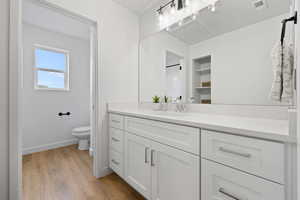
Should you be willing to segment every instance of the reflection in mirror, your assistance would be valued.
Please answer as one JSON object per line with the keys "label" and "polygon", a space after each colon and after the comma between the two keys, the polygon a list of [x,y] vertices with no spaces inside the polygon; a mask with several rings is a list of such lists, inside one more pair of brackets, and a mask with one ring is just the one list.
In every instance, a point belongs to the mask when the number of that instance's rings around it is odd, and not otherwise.
{"label": "reflection in mirror", "polygon": [[[178,19],[175,23],[161,26],[162,20],[175,22],[168,6],[163,11],[163,16],[158,16],[156,10],[168,1],[158,2],[154,7],[146,11],[141,19],[141,34],[143,38],[140,44],[140,102],[150,102],[153,95],[168,96],[174,99],[180,96],[186,101],[193,97],[194,103],[205,104],[237,104],[260,105],[289,105],[293,99],[288,102],[274,102],[269,98],[273,80],[273,67],[271,53],[274,48],[280,42],[281,26],[281,21],[290,16],[292,12],[290,8],[293,2],[286,0],[218,0],[213,11],[211,7],[205,7],[187,16],[179,12],[186,12],[193,7],[184,6],[182,10],[176,10],[175,14]],[[285,41],[287,45],[293,45],[293,23],[287,25]],[[201,1],[193,0],[190,5]],[[178,1],[174,1],[177,6]]]}
{"label": "reflection in mirror", "polygon": [[171,97],[171,99],[175,97],[181,97],[185,94],[184,87],[184,79],[181,72],[183,67],[184,67],[184,57],[181,56],[176,54],[169,51],[166,51],[166,64],[165,68],[166,80],[166,95],[167,97]]}

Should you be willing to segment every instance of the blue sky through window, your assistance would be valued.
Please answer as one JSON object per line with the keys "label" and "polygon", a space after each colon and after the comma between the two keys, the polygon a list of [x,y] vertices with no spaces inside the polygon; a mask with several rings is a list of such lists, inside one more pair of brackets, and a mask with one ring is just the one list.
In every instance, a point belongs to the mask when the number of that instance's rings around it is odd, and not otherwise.
{"label": "blue sky through window", "polygon": [[61,89],[65,88],[64,78],[64,74],[62,73],[53,72],[43,71],[39,70],[38,73],[38,86],[44,88],[52,88]]}
{"label": "blue sky through window", "polygon": [[63,73],[66,69],[67,60],[67,56],[65,53],[61,53],[53,51],[37,48],[36,47],[35,54],[36,64],[36,68],[46,69],[51,70],[58,70],[63,72],[56,72],[55,72],[40,70],[37,71],[37,83],[38,87],[43,88],[47,88],[64,89],[65,87],[65,77],[64,73]]}
{"label": "blue sky through window", "polygon": [[38,48],[35,50],[36,62],[36,67],[39,68],[44,68],[49,69],[60,70],[65,71],[66,65],[66,54],[53,51],[46,50]]}

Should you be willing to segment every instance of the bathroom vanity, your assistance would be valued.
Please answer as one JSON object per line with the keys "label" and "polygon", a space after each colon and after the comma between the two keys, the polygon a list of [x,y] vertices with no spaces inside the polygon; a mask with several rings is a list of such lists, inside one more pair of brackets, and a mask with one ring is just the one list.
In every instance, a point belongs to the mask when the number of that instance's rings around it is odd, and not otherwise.
{"label": "bathroom vanity", "polygon": [[[259,9],[248,1],[219,1],[216,5],[217,12],[212,12],[208,9],[201,9],[190,17],[186,17],[166,27],[161,27],[157,20],[153,19],[154,8],[144,13],[141,19],[141,33],[139,57],[139,104],[149,104],[154,96],[160,97],[162,105],[173,106],[189,103],[192,108],[187,112],[154,111],[150,108],[125,106],[109,107],[110,167],[134,188],[148,199],[159,200],[296,200],[296,131],[287,113],[288,109],[294,106],[295,98],[290,97],[287,102],[269,98],[272,85],[274,64],[270,55],[275,44],[280,41],[281,25],[282,20],[288,18],[293,11],[291,2],[278,0],[260,1]],[[286,31],[285,43],[293,45],[294,37],[293,27],[288,25]],[[164,104],[171,99],[173,104]],[[293,85],[291,77],[289,84]]]}
{"label": "bathroom vanity", "polygon": [[141,194],[148,199],[173,200],[214,200],[218,199],[251,200],[296,200],[294,195],[295,179],[291,174],[295,174],[294,161],[294,138],[288,135],[288,121],[282,120],[229,116],[211,114],[189,113],[163,112],[149,110],[112,108],[109,111],[109,130],[110,146],[109,161],[110,168],[114,171]]}

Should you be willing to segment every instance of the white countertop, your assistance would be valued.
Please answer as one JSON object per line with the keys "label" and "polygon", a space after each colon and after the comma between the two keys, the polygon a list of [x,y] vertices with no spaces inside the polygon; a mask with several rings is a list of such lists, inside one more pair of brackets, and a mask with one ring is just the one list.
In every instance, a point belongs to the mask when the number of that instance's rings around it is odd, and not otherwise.
{"label": "white countertop", "polygon": [[107,112],[118,114],[135,117],[143,118],[165,122],[206,129],[220,131],[227,133],[257,138],[270,140],[282,142],[295,142],[296,138],[291,137],[289,134],[289,124],[288,120],[282,120],[263,118],[257,118],[243,117],[231,115],[221,115],[209,113],[203,113],[193,112],[183,113],[171,112],[157,111],[145,110],[134,108],[110,108]]}

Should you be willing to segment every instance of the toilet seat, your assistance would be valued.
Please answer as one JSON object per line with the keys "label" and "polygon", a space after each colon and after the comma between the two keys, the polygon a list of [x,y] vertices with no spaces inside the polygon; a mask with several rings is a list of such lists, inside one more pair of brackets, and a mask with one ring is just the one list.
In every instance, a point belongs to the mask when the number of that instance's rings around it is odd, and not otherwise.
{"label": "toilet seat", "polygon": [[90,131],[90,127],[88,126],[81,126],[83,127],[78,127],[73,129],[72,132],[74,133],[78,133],[89,132]]}

